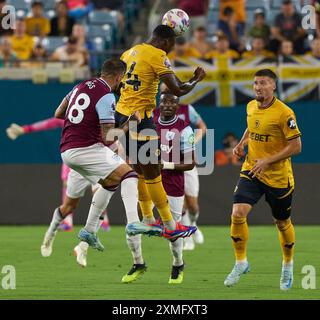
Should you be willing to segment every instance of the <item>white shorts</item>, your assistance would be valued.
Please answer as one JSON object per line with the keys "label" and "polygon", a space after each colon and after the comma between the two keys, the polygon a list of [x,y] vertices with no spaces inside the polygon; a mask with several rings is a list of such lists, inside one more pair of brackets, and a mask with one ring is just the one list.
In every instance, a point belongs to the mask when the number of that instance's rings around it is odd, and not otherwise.
{"label": "white shorts", "polygon": [[181,220],[183,207],[184,203],[184,196],[179,197],[175,197],[167,195],[170,207],[171,212],[175,221],[179,222]]}
{"label": "white shorts", "polygon": [[104,179],[108,176],[117,168],[121,165],[125,163],[120,157],[107,147],[100,143],[98,143],[91,146],[82,148],[76,148],[67,150],[61,154],[62,159],[65,164],[88,180],[89,180],[91,184],[96,184],[100,179]]}
{"label": "white shorts", "polygon": [[81,175],[77,172],[75,170],[71,169],[68,175],[67,182],[67,186],[66,195],[70,198],[75,199],[83,197],[87,189],[91,185],[90,181],[86,179]]}
{"label": "white shorts", "polygon": [[192,170],[186,171],[184,172],[185,184],[185,195],[187,196],[198,197],[199,193],[199,179],[198,172],[196,167],[195,166]]}

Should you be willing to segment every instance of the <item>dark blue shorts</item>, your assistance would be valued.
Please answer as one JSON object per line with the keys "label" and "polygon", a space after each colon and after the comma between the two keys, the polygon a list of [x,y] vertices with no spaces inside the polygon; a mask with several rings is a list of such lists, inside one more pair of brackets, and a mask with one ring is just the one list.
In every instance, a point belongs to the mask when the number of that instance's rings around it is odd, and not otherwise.
{"label": "dark blue shorts", "polygon": [[[133,121],[129,128],[129,132],[126,134],[126,139],[125,143],[121,142],[125,148],[127,157],[134,163],[140,163],[144,164],[151,163],[159,163],[161,154],[160,149],[160,140],[156,128],[153,117],[145,117],[138,125]],[[116,111],[115,116],[115,126],[118,127],[122,125],[127,121],[129,117],[122,114]]]}
{"label": "dark blue shorts", "polygon": [[246,203],[251,205],[255,205],[260,199],[265,194],[265,199],[271,208],[273,217],[278,220],[285,220],[289,218],[291,214],[291,207],[294,188],[288,184],[288,188],[277,188],[271,187],[265,184],[258,179],[254,178],[248,175],[249,171],[243,171],[238,181],[234,194],[234,199],[233,203]]}

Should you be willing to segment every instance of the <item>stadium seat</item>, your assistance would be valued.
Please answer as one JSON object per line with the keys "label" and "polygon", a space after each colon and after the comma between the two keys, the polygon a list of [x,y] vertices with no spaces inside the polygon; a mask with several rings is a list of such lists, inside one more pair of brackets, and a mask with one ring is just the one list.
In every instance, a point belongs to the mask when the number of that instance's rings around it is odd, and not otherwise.
{"label": "stadium seat", "polygon": [[89,23],[92,24],[106,24],[106,23],[110,24],[115,27],[116,27],[118,23],[117,16],[117,12],[115,11],[109,11],[111,12],[95,10],[91,12],[90,12],[88,17],[89,19]]}
{"label": "stadium seat", "polygon": [[110,25],[109,24],[105,24],[103,25],[88,25],[87,28],[87,34],[89,38],[100,37],[104,39],[105,41],[110,42],[112,41],[112,29]]}
{"label": "stadium seat", "polygon": [[[283,0],[271,0],[271,4],[272,8],[277,8],[279,11],[279,8],[281,8]],[[298,8],[299,4],[299,0],[293,0],[293,2]]]}
{"label": "stadium seat", "polygon": [[7,3],[9,5],[10,5],[14,6],[16,10],[23,9],[23,10],[27,10],[29,8],[31,0],[30,1],[22,0],[8,0]]}
{"label": "stadium seat", "polygon": [[58,0],[45,0],[44,2],[43,0],[44,9],[46,10],[55,9],[57,1],[58,2],[60,1]]}
{"label": "stadium seat", "polygon": [[59,37],[51,36],[53,37],[48,37],[43,40],[43,44],[49,53],[53,52],[55,49],[59,47],[64,45],[67,40],[67,37]]}
{"label": "stadium seat", "polygon": [[95,48],[95,51],[100,52],[98,53],[104,52],[104,51],[106,47],[106,40],[105,42],[104,38],[100,37],[95,37],[93,40]]}
{"label": "stadium seat", "polygon": [[263,0],[246,0],[245,5],[247,9],[254,9],[252,10],[259,8],[259,7],[262,8],[266,8],[267,4],[267,1]]}

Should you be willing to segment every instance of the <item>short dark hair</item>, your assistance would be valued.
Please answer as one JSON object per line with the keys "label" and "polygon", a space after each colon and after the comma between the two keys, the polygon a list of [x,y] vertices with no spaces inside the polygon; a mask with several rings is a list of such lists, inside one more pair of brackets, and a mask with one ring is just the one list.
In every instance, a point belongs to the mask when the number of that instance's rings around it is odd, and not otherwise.
{"label": "short dark hair", "polygon": [[153,31],[152,36],[159,39],[168,39],[175,38],[176,36],[173,29],[166,25],[158,25]]}
{"label": "short dark hair", "polygon": [[223,15],[227,17],[233,14],[234,12],[233,8],[228,6],[223,10]]}
{"label": "short dark hair", "polygon": [[262,69],[258,71],[257,71],[254,76],[261,77],[268,77],[274,80],[275,82],[277,79],[277,75],[270,69]]}
{"label": "short dark hair", "polygon": [[109,59],[111,60],[106,60],[103,64],[101,70],[101,74],[107,76],[116,76],[121,73],[125,73],[127,68],[127,66],[125,62],[119,59]]}
{"label": "short dark hair", "polygon": [[36,0],[32,2],[31,7],[32,8],[36,6],[40,6],[43,7],[43,5],[42,1]]}

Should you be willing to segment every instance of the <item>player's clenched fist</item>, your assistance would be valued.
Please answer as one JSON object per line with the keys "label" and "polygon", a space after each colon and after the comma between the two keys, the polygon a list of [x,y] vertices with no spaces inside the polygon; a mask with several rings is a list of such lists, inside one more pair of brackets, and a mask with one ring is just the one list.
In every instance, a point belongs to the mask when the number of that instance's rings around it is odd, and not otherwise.
{"label": "player's clenched fist", "polygon": [[201,67],[197,67],[194,72],[194,74],[193,79],[198,82],[202,81],[205,78],[206,74],[205,70]]}

